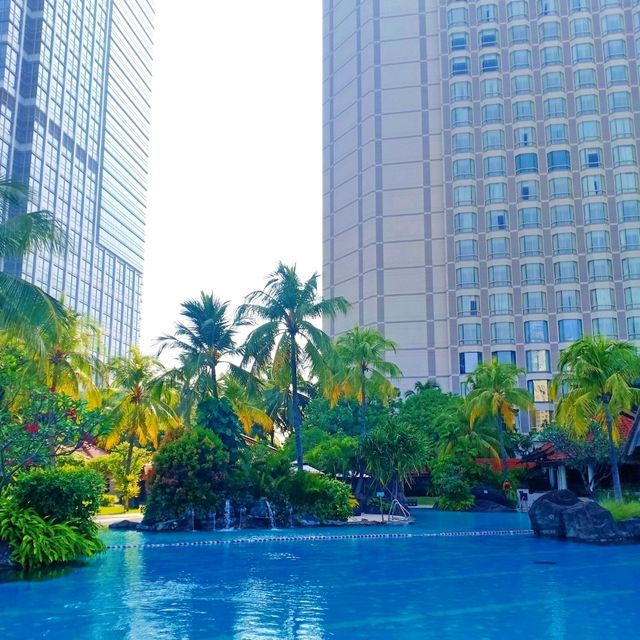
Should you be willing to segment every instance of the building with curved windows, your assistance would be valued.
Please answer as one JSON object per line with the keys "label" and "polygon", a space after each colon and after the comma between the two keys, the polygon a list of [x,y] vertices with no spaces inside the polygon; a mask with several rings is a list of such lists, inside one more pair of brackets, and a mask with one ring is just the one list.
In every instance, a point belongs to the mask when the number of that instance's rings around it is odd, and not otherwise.
{"label": "building with curved windows", "polygon": [[637,144],[640,121],[640,2],[636,0],[324,0],[324,294],[344,296],[354,304],[350,316],[329,321],[326,328],[335,335],[358,324],[377,327],[399,345],[394,358],[405,374],[402,386],[432,377],[445,389],[465,393],[465,376],[489,358],[515,363],[526,371],[521,383],[532,391],[538,409],[532,426],[545,421],[551,408],[548,386],[561,349],[584,334],[598,333],[621,339],[640,340],[640,175]]}
{"label": "building with curved windows", "polygon": [[[35,252],[23,260],[4,263],[4,269],[33,282],[78,311],[100,321],[107,355],[121,355],[138,340],[146,203],[153,25],[153,0],[0,0],[0,174],[29,186],[34,196],[34,206],[53,211],[67,234],[66,253]],[[8,215],[21,212],[14,208]]]}

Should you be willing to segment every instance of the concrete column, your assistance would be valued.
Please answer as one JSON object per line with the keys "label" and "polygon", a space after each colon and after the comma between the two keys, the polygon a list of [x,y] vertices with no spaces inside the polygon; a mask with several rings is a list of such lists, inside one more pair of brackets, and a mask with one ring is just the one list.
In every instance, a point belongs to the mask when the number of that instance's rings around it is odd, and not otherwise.
{"label": "concrete column", "polygon": [[588,489],[590,492],[593,491],[594,480],[595,474],[595,470],[593,464],[588,464],[587,470],[588,472]]}
{"label": "concrete column", "polygon": [[553,466],[548,468],[549,479],[550,485],[552,489],[556,489],[557,487],[557,475],[556,470]]}
{"label": "concrete column", "polygon": [[566,467],[564,465],[560,465],[557,471],[557,475],[558,489],[562,490],[563,489],[567,489],[566,471]]}

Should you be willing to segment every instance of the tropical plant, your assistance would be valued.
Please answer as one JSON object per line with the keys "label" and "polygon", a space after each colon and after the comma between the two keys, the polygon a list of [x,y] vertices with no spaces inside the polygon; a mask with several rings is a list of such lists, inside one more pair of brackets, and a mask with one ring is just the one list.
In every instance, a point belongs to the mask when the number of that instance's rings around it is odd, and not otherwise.
{"label": "tropical plant", "polygon": [[492,424],[479,420],[472,425],[467,406],[461,405],[454,412],[442,415],[438,429],[439,434],[438,447],[438,453],[440,457],[452,455],[462,446],[466,450],[473,450],[482,456],[500,459],[499,446],[499,441],[496,437],[495,428]]}
{"label": "tropical plant", "polygon": [[384,403],[396,396],[396,390],[388,378],[399,378],[402,374],[398,367],[385,359],[386,352],[395,352],[396,346],[394,342],[386,339],[377,329],[356,327],[337,338],[335,348],[337,370],[334,374],[335,384],[329,386],[328,391],[333,398],[333,405],[339,397],[353,398],[358,402],[360,409],[360,417],[361,437],[366,436],[367,429],[366,418],[366,405],[369,398],[374,398]]}
{"label": "tropical plant", "polygon": [[441,457],[432,467],[432,483],[437,496],[436,505],[439,509],[450,511],[466,511],[473,505],[474,499],[471,493],[471,485],[467,467],[458,459],[450,455]]}
{"label": "tropical plant", "polygon": [[630,343],[613,340],[603,336],[584,336],[561,353],[558,365],[559,371],[552,383],[553,398],[560,396],[556,416],[557,422],[579,436],[585,436],[593,422],[606,429],[609,442],[609,452],[615,500],[622,501],[622,490],[620,481],[618,455],[616,445],[618,424],[622,412],[628,412],[640,402],[640,389],[633,386],[640,378],[640,359],[635,346]]}
{"label": "tropical plant", "polygon": [[196,415],[196,424],[203,429],[208,429],[215,433],[220,439],[224,447],[231,455],[232,460],[235,461],[238,453],[245,445],[244,439],[242,438],[243,428],[230,402],[225,398],[217,399],[212,397],[201,401],[198,405]]}
{"label": "tropical plant", "polygon": [[357,462],[357,458],[359,443],[358,439],[352,436],[342,435],[339,434],[332,437],[328,437],[320,442],[314,447],[308,451],[307,457],[310,464],[324,473],[334,477],[341,475],[344,479],[351,470],[355,469]]}
{"label": "tropical plant", "polygon": [[516,414],[518,410],[531,410],[533,406],[532,399],[527,391],[518,387],[518,376],[525,372],[511,364],[499,364],[496,358],[489,363],[482,363],[468,376],[467,381],[471,386],[471,390],[465,401],[469,414],[471,427],[474,427],[478,421],[492,421],[498,430],[498,435],[502,472],[505,479],[508,473],[507,451],[505,445],[505,429],[515,431]]}
{"label": "tropical plant", "polygon": [[320,474],[309,473],[303,471],[289,476],[286,482],[285,489],[287,500],[293,509],[299,514],[315,516],[322,521],[331,520],[346,521],[353,512],[349,485],[329,478]]}
{"label": "tropical plant", "polygon": [[263,433],[270,434],[273,429],[273,420],[265,410],[263,398],[257,393],[252,393],[245,383],[236,376],[230,373],[223,376],[220,383],[222,395],[231,405],[244,430],[245,434],[249,436],[255,435],[254,431],[257,426]]}
{"label": "tropical plant", "polygon": [[274,273],[269,276],[264,289],[256,291],[248,295],[245,302],[238,310],[237,317],[239,321],[249,321],[254,324],[262,323],[251,331],[243,347],[243,366],[251,362],[254,373],[262,372],[275,362],[288,362],[291,382],[291,406],[289,423],[295,435],[298,471],[303,469],[303,458],[298,391],[298,367],[306,361],[319,366],[322,361],[322,352],[331,345],[328,336],[311,321],[325,317],[333,317],[339,312],[346,312],[349,306],[348,302],[342,297],[320,301],[317,296],[318,275],[314,274],[306,281],[301,281],[295,267],[289,267],[280,263]]}

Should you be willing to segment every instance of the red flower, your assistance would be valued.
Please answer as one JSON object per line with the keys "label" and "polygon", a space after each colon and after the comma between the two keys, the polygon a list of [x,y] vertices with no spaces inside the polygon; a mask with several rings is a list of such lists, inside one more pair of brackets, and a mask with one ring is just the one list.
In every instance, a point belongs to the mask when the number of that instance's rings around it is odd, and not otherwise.
{"label": "red flower", "polygon": [[28,460],[25,462],[25,466],[28,467],[29,467],[33,466],[33,462],[32,460]]}
{"label": "red flower", "polygon": [[56,387],[57,386],[53,385],[50,387],[50,391],[55,393],[56,391]]}
{"label": "red flower", "polygon": [[67,410],[66,414],[68,417],[74,420],[78,419],[77,418],[76,410],[72,409],[68,411]]}
{"label": "red flower", "polygon": [[28,433],[35,434],[39,432],[39,425],[36,423],[32,423],[30,424],[26,424],[23,426],[23,430]]}

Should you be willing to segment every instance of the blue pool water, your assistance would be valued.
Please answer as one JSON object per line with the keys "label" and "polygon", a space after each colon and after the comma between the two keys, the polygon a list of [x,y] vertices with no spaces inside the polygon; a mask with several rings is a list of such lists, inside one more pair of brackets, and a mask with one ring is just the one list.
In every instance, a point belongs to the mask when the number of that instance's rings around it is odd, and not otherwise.
{"label": "blue pool water", "polygon": [[[113,549],[100,558],[61,577],[44,580],[0,583],[0,638],[99,639],[103,638],[158,639],[318,640],[331,639],[489,639],[536,638],[594,640],[635,637],[640,627],[640,546],[606,547],[563,543],[524,536],[428,537],[302,541],[270,541],[251,544]],[[410,527],[268,532],[249,534],[257,537],[327,535],[381,532],[415,533],[529,528],[526,516],[507,514],[447,514],[430,511],[416,511],[417,523]],[[173,543],[250,537],[247,532],[145,535],[132,533],[108,533],[108,544]]]}

